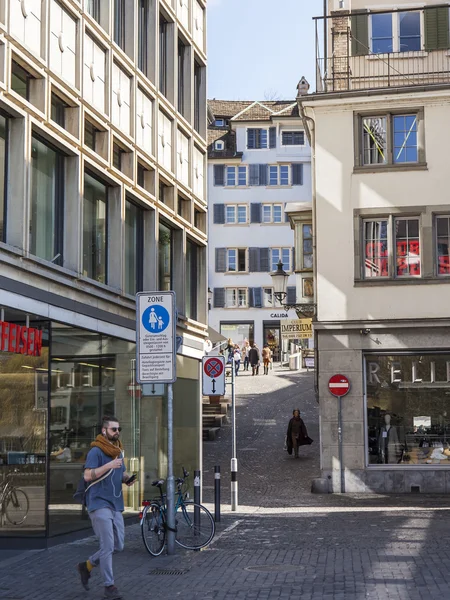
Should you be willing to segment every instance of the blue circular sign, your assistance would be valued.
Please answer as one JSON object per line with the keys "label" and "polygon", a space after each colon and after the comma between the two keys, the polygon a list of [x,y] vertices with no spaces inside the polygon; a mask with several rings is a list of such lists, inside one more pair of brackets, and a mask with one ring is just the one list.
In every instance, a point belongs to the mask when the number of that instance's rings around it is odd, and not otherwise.
{"label": "blue circular sign", "polygon": [[162,333],[168,326],[170,322],[170,316],[167,310],[162,306],[157,304],[148,307],[142,314],[142,323],[146,330],[151,333],[156,334]]}

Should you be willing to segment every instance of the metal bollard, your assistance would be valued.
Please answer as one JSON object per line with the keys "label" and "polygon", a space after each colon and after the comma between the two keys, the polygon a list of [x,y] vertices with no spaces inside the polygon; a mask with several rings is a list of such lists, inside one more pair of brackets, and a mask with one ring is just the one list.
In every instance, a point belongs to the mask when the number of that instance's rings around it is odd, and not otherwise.
{"label": "metal bollard", "polygon": [[238,507],[238,464],[236,458],[232,458],[231,461],[231,510],[236,511]]}
{"label": "metal bollard", "polygon": [[215,522],[220,522],[220,501],[221,485],[221,481],[220,466],[214,466],[215,478],[214,484],[215,498],[215,512],[214,516]]}
{"label": "metal bollard", "polygon": [[[199,506],[200,502],[200,495],[201,487],[200,489],[201,474],[201,470],[194,470],[194,503]],[[199,535],[200,527],[200,510],[196,505],[194,508],[194,535]]]}

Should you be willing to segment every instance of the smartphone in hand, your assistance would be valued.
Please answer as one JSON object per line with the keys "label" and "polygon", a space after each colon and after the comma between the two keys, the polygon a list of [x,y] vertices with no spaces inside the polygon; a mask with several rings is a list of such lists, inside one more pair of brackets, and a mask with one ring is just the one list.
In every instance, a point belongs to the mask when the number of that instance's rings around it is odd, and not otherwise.
{"label": "smartphone in hand", "polygon": [[137,477],[137,473],[133,473],[129,479],[125,482],[127,484],[125,485],[130,485],[134,483],[136,481]]}

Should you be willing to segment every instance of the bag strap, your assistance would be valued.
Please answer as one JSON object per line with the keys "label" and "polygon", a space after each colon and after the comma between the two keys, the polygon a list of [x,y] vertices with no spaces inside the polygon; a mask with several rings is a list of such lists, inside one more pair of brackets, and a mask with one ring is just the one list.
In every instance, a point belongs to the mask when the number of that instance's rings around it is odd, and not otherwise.
{"label": "bag strap", "polygon": [[103,480],[110,475],[113,471],[113,469],[111,469],[101,477],[90,483],[88,487],[85,490],[85,495],[91,487],[96,484]]}

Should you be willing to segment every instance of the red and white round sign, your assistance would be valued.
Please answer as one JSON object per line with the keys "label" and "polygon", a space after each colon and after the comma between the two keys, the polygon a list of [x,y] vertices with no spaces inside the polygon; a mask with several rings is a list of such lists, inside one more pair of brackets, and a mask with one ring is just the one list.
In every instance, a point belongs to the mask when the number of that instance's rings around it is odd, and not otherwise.
{"label": "red and white round sign", "polygon": [[349,391],[350,387],[350,383],[348,379],[345,375],[337,374],[330,378],[328,386],[330,391],[333,395],[338,397],[346,395]]}

